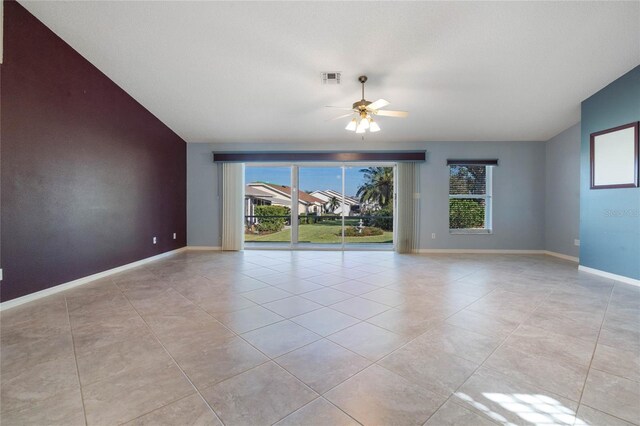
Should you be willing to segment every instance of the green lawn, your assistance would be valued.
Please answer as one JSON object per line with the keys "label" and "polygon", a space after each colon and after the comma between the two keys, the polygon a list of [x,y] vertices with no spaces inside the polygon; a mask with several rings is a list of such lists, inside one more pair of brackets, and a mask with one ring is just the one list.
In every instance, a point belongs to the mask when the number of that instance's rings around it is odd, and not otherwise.
{"label": "green lawn", "polygon": [[[341,244],[341,239],[340,233],[342,227],[338,224],[318,223],[319,224],[299,225],[299,243],[314,243]],[[245,234],[245,241],[250,242],[290,242],[291,229],[286,229],[279,232],[260,236],[253,234]],[[347,243],[393,243],[393,232],[390,231],[378,236],[358,237],[345,237]]]}

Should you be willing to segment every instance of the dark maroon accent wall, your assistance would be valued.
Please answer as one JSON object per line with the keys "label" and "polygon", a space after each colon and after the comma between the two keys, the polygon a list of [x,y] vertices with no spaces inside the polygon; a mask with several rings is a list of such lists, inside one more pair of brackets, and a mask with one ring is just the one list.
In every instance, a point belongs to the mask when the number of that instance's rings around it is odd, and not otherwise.
{"label": "dark maroon accent wall", "polygon": [[[186,145],[184,141],[16,2],[4,2],[4,62],[1,67],[0,172],[1,197],[0,260],[4,275],[0,288],[0,300],[5,301],[184,246],[186,242]],[[158,244],[152,245],[152,236],[158,237]]]}

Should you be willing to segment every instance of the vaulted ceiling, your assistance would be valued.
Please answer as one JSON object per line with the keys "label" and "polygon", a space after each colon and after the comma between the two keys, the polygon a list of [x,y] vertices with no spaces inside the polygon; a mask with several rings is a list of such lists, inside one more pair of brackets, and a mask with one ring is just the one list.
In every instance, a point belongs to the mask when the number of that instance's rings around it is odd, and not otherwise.
{"label": "vaulted ceiling", "polygon": [[[357,75],[368,74],[367,99],[384,98],[391,102],[390,109],[410,110],[408,119],[379,118],[382,131],[366,137],[377,142],[412,142],[466,140],[545,140],[579,121],[580,102],[640,63],[640,2],[171,2],[93,1],[89,2],[26,2],[21,4],[188,142],[273,142],[308,143],[351,141],[359,137],[343,129],[349,119],[325,121],[341,113],[326,109],[325,105],[349,106],[361,97]],[[341,71],[341,85],[321,85],[322,71]]]}

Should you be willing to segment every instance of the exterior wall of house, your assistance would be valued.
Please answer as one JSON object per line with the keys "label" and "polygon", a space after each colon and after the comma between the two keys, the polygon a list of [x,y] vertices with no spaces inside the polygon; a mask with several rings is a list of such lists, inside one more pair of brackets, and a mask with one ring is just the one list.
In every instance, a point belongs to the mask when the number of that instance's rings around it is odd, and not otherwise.
{"label": "exterior wall of house", "polygon": [[270,187],[266,185],[261,185],[258,184],[254,185],[249,185],[260,190],[266,192],[272,196],[271,201],[273,205],[277,205],[282,206],[291,207],[291,200],[288,196],[284,195],[279,192],[274,190]]}
{"label": "exterior wall of house", "polygon": [[[272,205],[278,205],[291,208],[291,198],[287,195],[280,192],[267,185],[255,184],[250,184],[248,185],[273,195],[270,199]],[[298,201],[298,215],[313,213],[320,214],[322,213],[322,203],[310,203],[300,200]]]}
{"label": "exterior wall of house", "polygon": [[[327,205],[331,198],[327,193],[320,191],[314,191],[309,194],[313,196],[322,200],[323,202],[321,209],[324,209]],[[351,210],[352,204],[347,200],[345,200],[345,204],[344,208],[345,214],[347,216],[351,215]],[[341,205],[334,209],[332,213],[341,215],[343,210]],[[340,201],[341,195],[339,198],[336,196]]]}
{"label": "exterior wall of house", "polygon": [[257,206],[270,205],[272,204],[270,200],[260,198],[252,197],[245,197],[245,202],[244,213],[246,217],[245,220],[245,224],[252,224],[256,222],[257,218],[255,218],[255,210]]}

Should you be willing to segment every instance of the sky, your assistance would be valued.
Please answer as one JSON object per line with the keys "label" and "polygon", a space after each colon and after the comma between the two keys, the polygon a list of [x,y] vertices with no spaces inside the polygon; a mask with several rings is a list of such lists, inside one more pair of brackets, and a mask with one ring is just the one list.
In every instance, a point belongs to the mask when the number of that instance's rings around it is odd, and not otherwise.
{"label": "sky", "polygon": [[[300,189],[307,192],[330,189],[340,192],[342,191],[342,172],[341,167],[299,167],[299,173]],[[282,185],[291,186],[291,167],[253,167],[247,166],[245,170],[245,183],[260,181]],[[345,192],[347,196],[355,196],[359,186],[364,182],[362,175],[359,170],[363,167],[347,167],[345,175]]]}

